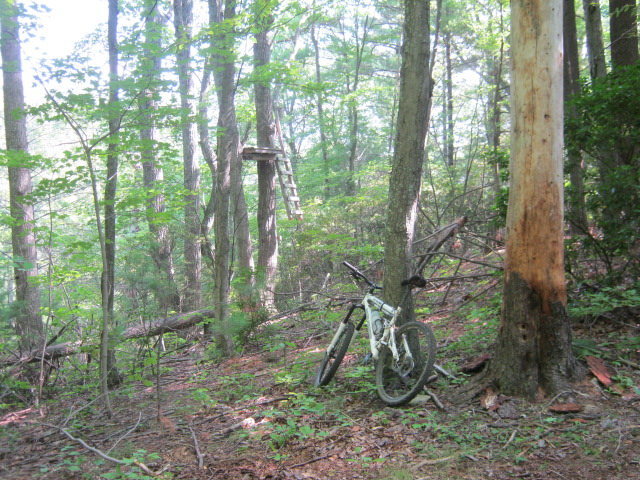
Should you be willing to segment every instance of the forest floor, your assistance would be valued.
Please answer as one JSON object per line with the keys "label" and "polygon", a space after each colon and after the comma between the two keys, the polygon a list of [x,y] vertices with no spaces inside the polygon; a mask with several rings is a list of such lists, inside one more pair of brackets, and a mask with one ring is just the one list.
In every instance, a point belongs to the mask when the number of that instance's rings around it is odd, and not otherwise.
{"label": "forest floor", "polygon": [[[5,479],[225,479],[336,479],[583,479],[640,479],[640,381],[638,341],[640,322],[637,309],[624,309],[573,323],[579,358],[600,358],[606,370],[600,380],[613,379],[607,387],[589,371],[584,379],[559,396],[531,403],[486,392],[461,405],[449,402],[459,385],[469,378],[460,372],[463,364],[490,352],[497,325],[496,306],[477,301],[461,306],[471,295],[463,286],[449,293],[445,306],[418,309],[420,320],[432,325],[439,342],[438,363],[456,377],[439,376],[412,404],[398,408],[387,407],[376,397],[372,366],[362,364],[367,339],[358,333],[333,383],[325,388],[312,388],[311,381],[336,319],[325,314],[294,316],[262,326],[242,355],[220,362],[207,360],[207,346],[196,343],[162,357],[160,375],[129,380],[111,395],[115,415],[109,419],[94,395],[95,385],[82,392],[80,387],[66,388],[40,408],[0,412],[0,478]],[[497,280],[485,281],[484,298],[494,297]],[[102,453],[93,452],[67,434]],[[553,412],[564,405],[570,412]],[[121,462],[106,461],[104,454]]]}

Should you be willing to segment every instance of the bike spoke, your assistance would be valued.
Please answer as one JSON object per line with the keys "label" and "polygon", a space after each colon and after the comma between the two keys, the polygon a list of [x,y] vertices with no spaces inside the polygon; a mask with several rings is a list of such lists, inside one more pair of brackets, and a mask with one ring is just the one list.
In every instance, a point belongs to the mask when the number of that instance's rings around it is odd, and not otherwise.
{"label": "bike spoke", "polygon": [[435,357],[435,340],[431,331],[427,326],[418,322],[411,322],[399,328],[396,332],[396,346],[398,355],[395,359],[390,348],[385,348],[381,353],[376,371],[376,378],[378,386],[378,392],[382,400],[389,405],[401,405],[410,401],[421,391],[431,371]]}

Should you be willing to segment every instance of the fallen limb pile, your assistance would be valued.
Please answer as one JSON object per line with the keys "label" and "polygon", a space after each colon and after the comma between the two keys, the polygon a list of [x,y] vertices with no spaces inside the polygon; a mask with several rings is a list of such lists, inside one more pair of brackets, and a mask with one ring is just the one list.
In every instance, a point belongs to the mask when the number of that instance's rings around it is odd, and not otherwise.
{"label": "fallen limb pile", "polygon": [[[155,336],[165,333],[179,331],[193,326],[202,321],[214,317],[214,309],[204,309],[197,311],[175,315],[147,324],[140,324],[132,326],[126,329],[121,337],[125,340]],[[0,368],[37,362],[43,359],[47,361],[76,354],[81,352],[83,347],[89,346],[79,341],[77,342],[69,342],[53,345],[49,345],[43,349],[36,349],[29,352],[19,358],[7,358],[0,360]]]}

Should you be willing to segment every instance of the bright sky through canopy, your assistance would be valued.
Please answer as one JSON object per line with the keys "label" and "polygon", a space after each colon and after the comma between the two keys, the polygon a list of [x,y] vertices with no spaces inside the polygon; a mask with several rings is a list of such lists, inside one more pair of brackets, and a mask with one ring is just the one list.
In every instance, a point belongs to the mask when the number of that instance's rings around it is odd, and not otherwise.
{"label": "bright sky through canopy", "polygon": [[51,11],[39,13],[39,30],[36,34],[35,44],[40,44],[38,37],[42,38],[44,43],[40,45],[46,54],[51,57],[64,55],[70,53],[74,44],[96,29],[97,23],[106,22],[108,7],[106,0],[46,0],[42,3]]}
{"label": "bright sky through canopy", "polygon": [[100,23],[106,23],[108,12],[107,0],[45,0],[39,3],[44,6],[50,11],[40,11],[36,13],[36,27],[22,33],[24,44],[24,76],[25,87],[29,88],[41,60],[67,56],[72,52],[74,45],[96,29]]}

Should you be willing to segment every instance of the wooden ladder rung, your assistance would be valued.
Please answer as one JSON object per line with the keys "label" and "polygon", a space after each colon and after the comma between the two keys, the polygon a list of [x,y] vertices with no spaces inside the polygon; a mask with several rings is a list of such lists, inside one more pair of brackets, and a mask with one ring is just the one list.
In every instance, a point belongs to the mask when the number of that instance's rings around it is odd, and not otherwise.
{"label": "wooden ladder rung", "polygon": [[300,198],[298,195],[297,188],[294,177],[293,169],[291,163],[288,158],[278,155],[276,158],[276,165],[280,181],[281,188],[289,218],[299,217],[301,220],[303,213],[300,204]]}

